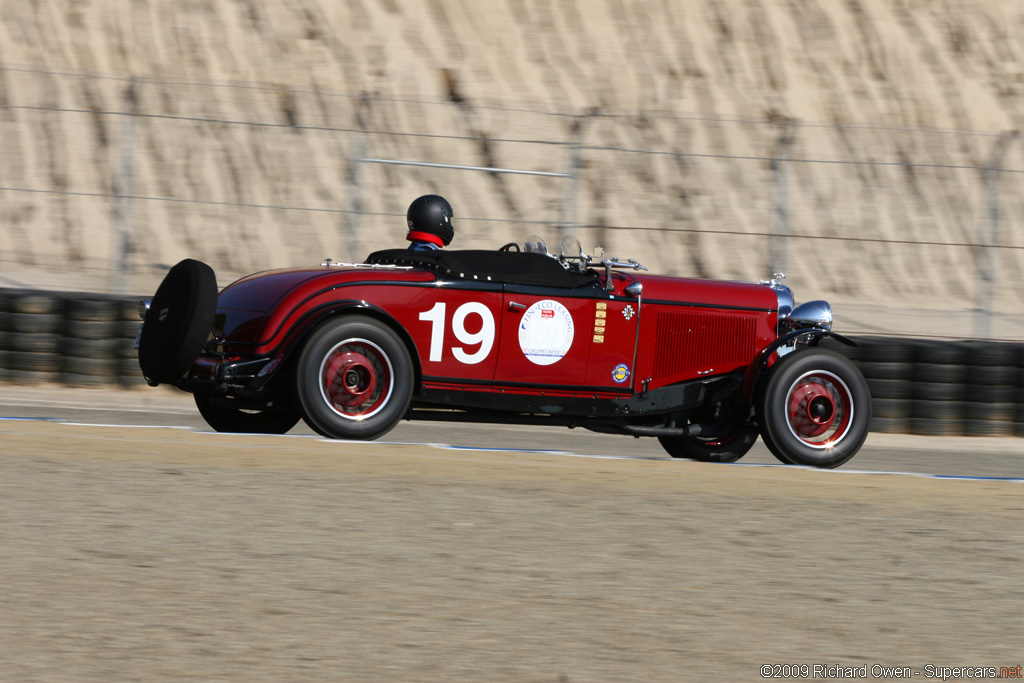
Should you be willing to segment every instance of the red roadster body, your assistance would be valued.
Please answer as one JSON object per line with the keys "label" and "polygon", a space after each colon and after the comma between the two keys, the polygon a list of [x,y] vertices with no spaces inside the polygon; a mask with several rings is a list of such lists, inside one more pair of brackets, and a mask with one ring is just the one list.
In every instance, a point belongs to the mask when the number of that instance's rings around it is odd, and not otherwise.
{"label": "red roadster body", "polygon": [[708,461],[734,462],[749,450],[759,435],[782,462],[832,468],[850,459],[864,442],[870,418],[870,398],[865,380],[848,359],[816,346],[826,335],[848,341],[831,331],[831,309],[822,301],[795,308],[791,291],[776,279],[757,284],[713,281],[642,274],[634,261],[511,251],[386,251],[374,253],[363,263],[274,270],[243,277],[218,293],[213,270],[198,261],[185,260],[173,268],[145,308],[139,343],[140,364],[149,384],[170,383],[194,394],[199,411],[219,431],[286,432],[301,418],[325,437],[369,439],[379,437],[403,419],[548,424],[659,438],[670,455]]}

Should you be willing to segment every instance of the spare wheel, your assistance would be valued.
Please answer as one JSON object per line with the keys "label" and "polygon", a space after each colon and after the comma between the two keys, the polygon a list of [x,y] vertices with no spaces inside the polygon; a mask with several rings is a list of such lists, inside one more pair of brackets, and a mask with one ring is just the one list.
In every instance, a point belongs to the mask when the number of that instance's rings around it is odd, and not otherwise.
{"label": "spare wheel", "polygon": [[192,259],[185,259],[174,266],[165,277],[153,298],[145,317],[139,344],[139,363],[143,374],[150,383],[173,383],[189,369],[201,352],[212,327],[217,305],[217,289],[215,273],[208,264]]}

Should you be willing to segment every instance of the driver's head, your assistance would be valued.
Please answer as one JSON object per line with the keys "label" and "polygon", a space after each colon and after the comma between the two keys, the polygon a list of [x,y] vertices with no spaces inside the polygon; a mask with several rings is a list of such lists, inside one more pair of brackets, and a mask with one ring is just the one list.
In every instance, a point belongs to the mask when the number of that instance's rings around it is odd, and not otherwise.
{"label": "driver's head", "polygon": [[411,241],[426,241],[445,246],[449,245],[454,236],[453,211],[447,200],[437,195],[425,195],[413,200],[407,212],[407,222],[408,228],[407,239]]}

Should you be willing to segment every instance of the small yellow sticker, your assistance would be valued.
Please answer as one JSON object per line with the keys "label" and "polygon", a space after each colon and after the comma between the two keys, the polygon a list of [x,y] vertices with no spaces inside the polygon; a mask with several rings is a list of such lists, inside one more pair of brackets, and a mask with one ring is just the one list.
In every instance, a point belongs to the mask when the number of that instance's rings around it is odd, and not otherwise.
{"label": "small yellow sticker", "polygon": [[607,309],[607,303],[605,302],[597,302],[596,305],[597,310],[603,310]]}
{"label": "small yellow sticker", "polygon": [[594,343],[604,343],[604,335],[594,335],[593,340]]}
{"label": "small yellow sticker", "polygon": [[595,326],[598,327],[605,327],[607,322],[607,320],[603,319],[599,319],[595,320]]}
{"label": "small yellow sticker", "polygon": [[596,311],[596,317],[599,318],[606,318],[607,314],[607,311],[603,310],[600,310]]}

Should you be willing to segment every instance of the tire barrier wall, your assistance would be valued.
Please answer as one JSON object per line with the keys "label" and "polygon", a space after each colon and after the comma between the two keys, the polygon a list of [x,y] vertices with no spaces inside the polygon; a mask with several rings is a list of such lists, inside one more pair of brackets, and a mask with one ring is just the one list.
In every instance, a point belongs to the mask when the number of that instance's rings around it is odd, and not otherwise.
{"label": "tire barrier wall", "polygon": [[[980,341],[948,341],[877,337],[855,338],[857,349],[827,339],[824,344],[854,361],[862,371],[872,392],[873,416],[871,431],[939,436],[1024,436],[1024,344]],[[56,382],[74,386],[144,385],[134,345],[140,322],[137,311],[139,298],[121,298],[91,294],[0,289],[0,381],[19,383]]]}
{"label": "tire barrier wall", "polygon": [[826,342],[830,348],[850,358],[859,366],[871,389],[873,413],[871,431],[938,436],[1024,436],[1024,344],[975,340],[948,341],[876,337],[854,338],[859,348],[852,348],[830,340]]}
{"label": "tire barrier wall", "polygon": [[118,298],[94,294],[0,289],[0,381],[16,383],[56,382],[74,386],[144,385],[134,345],[140,322],[137,310],[139,298]]}

